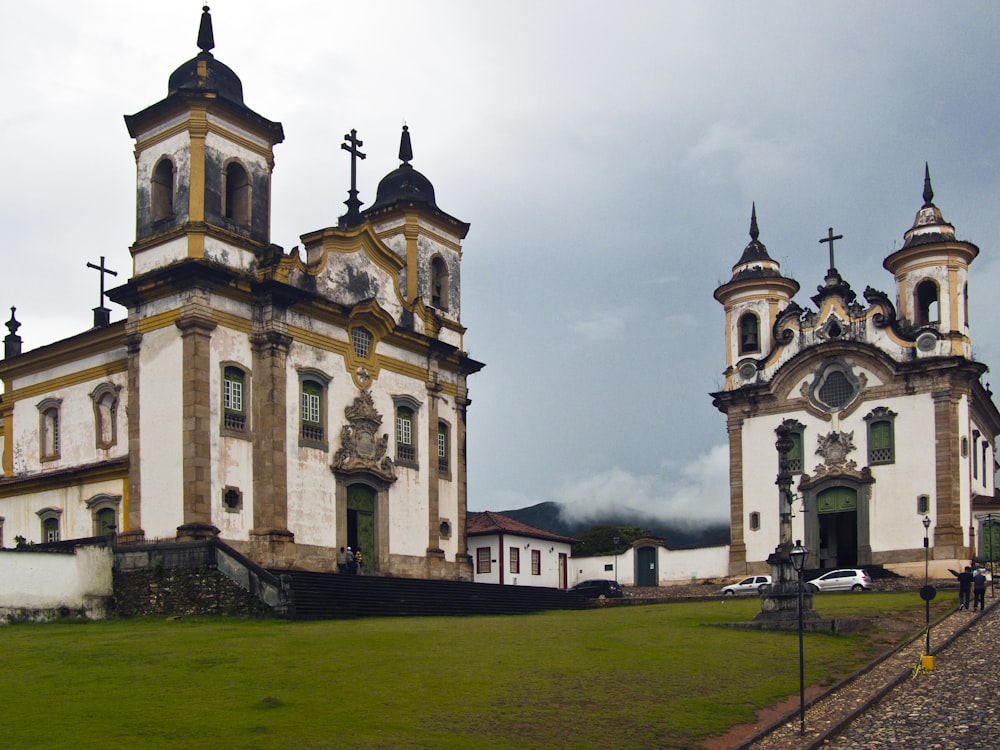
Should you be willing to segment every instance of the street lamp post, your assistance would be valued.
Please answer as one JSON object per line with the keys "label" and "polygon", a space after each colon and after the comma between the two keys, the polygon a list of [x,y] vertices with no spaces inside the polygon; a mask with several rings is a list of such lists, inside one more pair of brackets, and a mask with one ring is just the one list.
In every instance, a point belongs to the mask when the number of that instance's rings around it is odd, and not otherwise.
{"label": "street lamp post", "polygon": [[790,550],[789,555],[794,569],[797,575],[798,611],[799,676],[800,698],[800,727],[799,732],[800,736],[804,735],[805,725],[804,678],[803,622],[803,589],[802,574],[807,550],[801,545],[801,541],[796,540],[795,546]]}
{"label": "street lamp post", "polygon": [[922,524],[925,530],[924,544],[925,554],[925,579],[924,586],[920,592],[920,596],[925,602],[925,655],[930,656],[930,603],[936,594],[934,587],[929,585],[929,528],[931,524],[931,519],[926,514],[922,520]]}

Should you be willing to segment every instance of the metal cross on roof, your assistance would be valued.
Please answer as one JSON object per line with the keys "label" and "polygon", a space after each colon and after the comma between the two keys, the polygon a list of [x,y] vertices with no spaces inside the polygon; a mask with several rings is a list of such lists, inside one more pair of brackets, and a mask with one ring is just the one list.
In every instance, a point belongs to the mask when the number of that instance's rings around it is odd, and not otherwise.
{"label": "metal cross on roof", "polygon": [[357,136],[357,129],[352,129],[349,134],[344,135],[345,143],[340,144],[342,149],[349,152],[351,156],[351,177],[349,197],[345,204],[349,208],[344,218],[349,224],[353,220],[360,219],[360,207],[363,203],[357,198],[358,192],[356,188],[357,170],[357,159],[366,159],[366,155],[358,149],[364,144]]}
{"label": "metal cross on roof", "polygon": [[832,227],[828,228],[828,236],[819,240],[820,243],[829,243],[829,269],[832,271],[836,269],[834,258],[834,240],[844,239],[842,234],[834,235]]}
{"label": "metal cross on roof", "polygon": [[89,262],[87,264],[87,268],[92,268],[100,272],[100,296],[99,307],[104,307],[105,289],[105,275],[117,276],[117,272],[111,270],[105,267],[105,256],[100,256],[100,265],[96,265]]}

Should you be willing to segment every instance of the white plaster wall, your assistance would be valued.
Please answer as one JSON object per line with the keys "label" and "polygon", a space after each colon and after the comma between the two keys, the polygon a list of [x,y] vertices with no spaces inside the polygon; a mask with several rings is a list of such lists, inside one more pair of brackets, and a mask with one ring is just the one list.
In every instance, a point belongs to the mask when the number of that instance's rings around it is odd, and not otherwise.
{"label": "white plaster wall", "polygon": [[183,442],[183,400],[182,341],[175,325],[148,332],[143,336],[140,353],[140,442],[142,526],[148,537],[174,537],[178,526],[183,525],[183,479],[182,464]]}
{"label": "white plaster wall", "polygon": [[[268,141],[253,132],[242,127],[235,122],[214,112],[208,112],[207,119],[211,125],[215,125],[226,131],[237,134],[246,141],[256,144],[259,148],[270,149]],[[215,132],[210,131],[205,142],[216,148],[223,146],[231,152],[238,152],[240,157],[257,164],[266,166],[266,160],[257,153],[227,139],[223,139]]]}
{"label": "white plaster wall", "polygon": [[569,561],[569,582],[570,586],[585,580],[596,579],[614,579],[624,586],[634,585],[634,560],[631,548],[621,555],[615,556],[600,556],[572,558]]}
{"label": "white plaster wall", "polygon": [[188,253],[188,241],[186,237],[180,237],[155,246],[136,254],[133,261],[134,274],[139,275],[155,269],[167,266],[185,259]]}
{"label": "white plaster wall", "polygon": [[[713,578],[723,578],[728,576],[729,558],[729,545],[684,550],[672,550],[662,546],[657,546],[657,579],[660,586],[689,582]],[[636,557],[634,548],[629,548],[619,555],[610,555],[574,558],[570,560],[571,584],[591,579],[615,579],[623,586],[636,586]]]}
{"label": "white plaster wall", "polygon": [[253,252],[221,241],[211,236],[207,236],[205,240],[204,256],[206,260],[214,262],[243,271],[248,271],[255,265],[256,257]]}
{"label": "white plaster wall", "polygon": [[[471,557],[474,571],[474,583],[483,583],[500,584],[500,573],[501,559],[499,555],[499,535],[482,535],[468,538],[468,553]],[[490,550],[491,566],[489,573],[479,573],[478,556],[478,550],[487,546]],[[502,562],[507,563],[506,556]]]}
{"label": "white plaster wall", "polygon": [[105,597],[113,595],[112,578],[113,553],[107,548],[88,547],[77,549],[74,554],[61,554],[18,552],[7,550],[0,551],[0,608],[40,609],[64,607],[78,609],[88,605],[87,597]]}

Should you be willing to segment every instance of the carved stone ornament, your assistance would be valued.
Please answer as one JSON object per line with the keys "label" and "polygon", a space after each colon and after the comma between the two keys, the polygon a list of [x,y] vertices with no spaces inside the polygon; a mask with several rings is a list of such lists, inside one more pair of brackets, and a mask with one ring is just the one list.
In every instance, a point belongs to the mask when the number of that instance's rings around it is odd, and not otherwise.
{"label": "carved stone ornament", "polygon": [[842,471],[854,472],[858,469],[855,460],[847,460],[847,454],[855,449],[853,438],[853,432],[847,433],[834,431],[824,435],[819,436],[816,453],[824,459],[824,464],[818,465],[815,470],[815,475],[823,475]]}
{"label": "carved stone ornament", "polygon": [[334,456],[331,470],[342,473],[369,472],[386,481],[393,481],[397,479],[396,470],[391,458],[386,455],[388,446],[388,433],[378,436],[378,430],[382,422],[381,416],[375,409],[370,392],[364,389],[349,407],[344,408],[348,423],[341,428],[340,445]]}

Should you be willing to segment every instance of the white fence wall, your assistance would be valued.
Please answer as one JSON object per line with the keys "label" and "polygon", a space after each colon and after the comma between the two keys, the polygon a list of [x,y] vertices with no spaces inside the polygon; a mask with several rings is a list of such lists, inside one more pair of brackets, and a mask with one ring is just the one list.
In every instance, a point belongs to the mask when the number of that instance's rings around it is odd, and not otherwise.
{"label": "white fence wall", "polygon": [[0,622],[7,622],[12,619],[25,619],[42,620],[65,615],[85,616],[94,619],[102,619],[108,615],[107,608],[113,594],[112,570],[114,553],[108,548],[82,547],[76,549],[73,554],[0,550]]}
{"label": "white fence wall", "polygon": [[[656,547],[657,585],[665,585],[728,577],[729,555],[729,545],[683,550],[671,550],[662,546]],[[624,586],[634,586],[636,579],[635,549],[631,548],[619,555],[572,558],[570,562],[572,583],[590,579],[616,579]]]}

